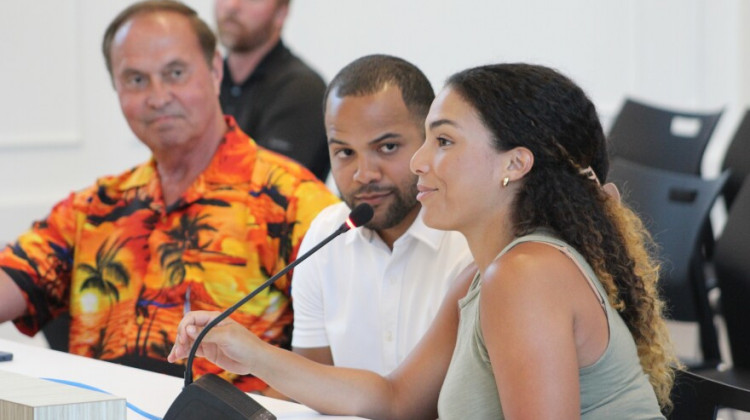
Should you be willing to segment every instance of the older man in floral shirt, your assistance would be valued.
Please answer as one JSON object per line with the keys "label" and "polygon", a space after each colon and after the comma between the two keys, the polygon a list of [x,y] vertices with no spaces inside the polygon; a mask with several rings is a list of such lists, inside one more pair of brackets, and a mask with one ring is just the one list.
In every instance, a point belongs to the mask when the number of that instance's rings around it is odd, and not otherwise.
{"label": "older man in floral shirt", "polygon": [[[213,34],[191,9],[177,2],[147,1],[131,5],[113,21],[104,37],[104,53],[125,118],[138,138],[152,150],[153,159],[118,176],[102,177],[91,187],[73,193],[54,207],[50,214],[0,253],[0,321],[12,319],[22,332],[32,335],[66,310],[71,314],[70,349],[73,353],[174,374],[165,360],[174,341],[177,325],[185,312],[192,309],[223,310],[258,286],[294,259],[301,240],[318,211],[339,200],[308,170],[291,160],[259,147],[230,118],[222,115],[218,100],[222,64]],[[278,345],[289,345],[292,314],[289,298],[290,279],[286,276],[232,315],[259,336]],[[221,374],[245,390],[263,390],[267,386],[257,378],[232,375],[201,359],[194,365],[196,376],[209,372]]]}

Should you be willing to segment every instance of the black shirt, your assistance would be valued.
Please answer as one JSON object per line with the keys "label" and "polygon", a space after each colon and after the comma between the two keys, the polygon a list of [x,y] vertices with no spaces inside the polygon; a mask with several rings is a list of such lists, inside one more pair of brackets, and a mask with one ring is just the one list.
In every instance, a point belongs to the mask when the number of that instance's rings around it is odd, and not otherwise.
{"label": "black shirt", "polygon": [[320,179],[324,181],[330,168],[326,135],[323,120],[323,97],[326,86],[322,78],[307,65],[294,55],[280,42],[265,56],[250,76],[242,84],[234,84],[230,71],[225,60],[224,65],[224,77],[221,84],[220,100],[224,113],[234,116],[241,129],[250,136],[261,146],[292,158],[308,168]]}

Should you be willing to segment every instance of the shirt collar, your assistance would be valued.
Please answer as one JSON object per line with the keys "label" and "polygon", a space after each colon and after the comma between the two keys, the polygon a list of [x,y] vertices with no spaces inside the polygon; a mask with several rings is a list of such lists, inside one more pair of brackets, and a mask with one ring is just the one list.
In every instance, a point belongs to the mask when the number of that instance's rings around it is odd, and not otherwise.
{"label": "shirt collar", "polygon": [[[394,246],[400,242],[408,240],[412,238],[421,242],[427,245],[434,250],[438,250],[442,242],[444,236],[447,232],[427,227],[423,221],[423,216],[424,208],[422,208],[418,214],[414,221],[404,234],[395,241]],[[355,230],[345,237],[346,243],[351,244],[356,240],[361,240],[370,243],[375,240],[380,240],[376,232],[365,227],[355,229]]]}
{"label": "shirt collar", "polygon": [[[257,153],[257,146],[252,139],[240,130],[234,118],[228,115],[224,117],[227,126],[227,130],[214,155],[210,164],[196,179],[183,195],[184,201],[191,202],[197,196],[202,196],[207,184],[217,184],[232,185],[250,182]],[[150,191],[161,190],[155,161],[153,155],[148,162],[135,168],[127,178],[120,185],[120,190],[123,191],[146,186]]]}
{"label": "shirt collar", "polygon": [[278,67],[279,63],[284,61],[283,59],[289,52],[281,39],[280,39],[276,45],[263,57],[256,67],[246,79],[239,83],[234,83],[232,78],[227,59],[225,58],[223,63],[224,71],[224,76],[221,84],[229,87],[237,85],[242,86],[249,85],[251,82],[263,77],[268,73],[274,71],[274,67]]}

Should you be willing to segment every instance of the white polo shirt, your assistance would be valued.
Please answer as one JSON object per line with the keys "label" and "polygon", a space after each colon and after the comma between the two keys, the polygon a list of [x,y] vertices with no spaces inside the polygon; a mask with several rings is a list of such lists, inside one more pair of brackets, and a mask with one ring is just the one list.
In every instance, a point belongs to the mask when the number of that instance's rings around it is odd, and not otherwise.
{"label": "white polo shirt", "polygon": [[[330,347],[335,365],[366,369],[385,375],[394,370],[416,344],[428,328],[453,280],[472,260],[466,241],[459,232],[446,232],[425,227],[420,213],[413,224],[394,244],[392,252],[374,231],[362,228],[347,232],[334,240],[294,269],[292,292],[294,311],[294,327],[292,345],[299,348]],[[323,210],[313,221],[302,242],[298,255],[301,255],[329,235],[343,223],[350,211],[345,203],[338,203]]]}

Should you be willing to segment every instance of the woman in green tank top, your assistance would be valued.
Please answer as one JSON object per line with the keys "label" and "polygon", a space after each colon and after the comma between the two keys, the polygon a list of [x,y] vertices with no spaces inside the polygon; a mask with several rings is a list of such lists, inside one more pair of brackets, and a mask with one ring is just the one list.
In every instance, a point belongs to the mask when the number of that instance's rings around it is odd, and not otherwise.
{"label": "woman in green tank top", "polygon": [[[201,353],[227,370],[255,374],[290,397],[326,414],[358,414],[369,418],[406,419],[440,417],[444,419],[519,418],[659,418],[669,409],[674,366],[679,366],[670,343],[657,292],[658,266],[647,253],[649,236],[634,213],[622,205],[612,184],[601,185],[608,172],[606,141],[594,106],[577,84],[550,68],[525,64],[502,64],[473,68],[453,75],[433,103],[426,120],[426,141],[412,159],[411,169],[419,177],[417,198],[422,202],[424,223],[439,229],[460,231],[467,239],[477,266],[463,273],[446,297],[430,330],[404,363],[387,378],[365,371],[326,367],[268,345],[230,320],[207,335],[201,346]],[[185,357],[199,331],[216,313],[190,312],[180,325],[178,340],[169,358],[173,361]]]}

